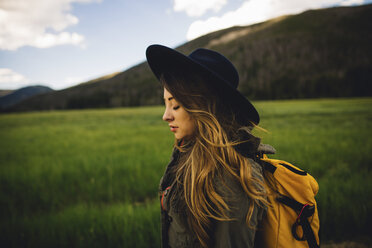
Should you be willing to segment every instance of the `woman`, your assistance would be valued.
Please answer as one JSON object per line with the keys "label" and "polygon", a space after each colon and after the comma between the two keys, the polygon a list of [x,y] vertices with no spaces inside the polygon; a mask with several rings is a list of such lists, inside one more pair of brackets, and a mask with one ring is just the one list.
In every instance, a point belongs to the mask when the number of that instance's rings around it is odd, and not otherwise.
{"label": "woman", "polygon": [[169,123],[170,131],[174,133],[175,143],[172,158],[160,182],[160,196],[162,212],[162,247],[253,247],[257,228],[267,204],[261,168],[254,160],[259,152],[272,153],[272,149],[262,150],[266,146],[260,146],[260,140],[251,134],[253,127],[259,123],[259,116],[253,105],[237,91],[239,76],[234,66],[222,55],[209,49],[198,49],[187,56],[167,47],[159,45],[151,45],[146,52],[147,60],[151,69],[164,88],[165,111],[162,119]]}

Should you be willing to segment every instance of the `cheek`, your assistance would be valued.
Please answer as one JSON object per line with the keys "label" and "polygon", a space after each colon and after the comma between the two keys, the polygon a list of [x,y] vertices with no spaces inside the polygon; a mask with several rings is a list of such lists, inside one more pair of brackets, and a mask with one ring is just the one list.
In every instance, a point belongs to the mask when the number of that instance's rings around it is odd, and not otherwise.
{"label": "cheek", "polygon": [[177,112],[178,116],[179,123],[180,129],[183,135],[192,135],[194,132],[196,128],[194,127],[196,127],[195,123],[193,119],[186,111],[182,110],[182,112]]}
{"label": "cheek", "polygon": [[190,134],[194,133],[196,126],[194,121],[190,118],[188,118],[187,123],[186,130],[187,128],[187,133]]}

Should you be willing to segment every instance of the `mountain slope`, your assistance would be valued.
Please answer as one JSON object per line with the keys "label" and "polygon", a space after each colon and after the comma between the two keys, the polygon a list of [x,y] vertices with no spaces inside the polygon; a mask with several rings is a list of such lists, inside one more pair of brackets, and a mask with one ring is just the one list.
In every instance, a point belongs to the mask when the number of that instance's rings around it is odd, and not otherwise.
{"label": "mountain slope", "polygon": [[[227,56],[236,66],[240,75],[240,83],[239,88],[249,99],[275,99],[360,96],[371,96],[372,70],[372,5],[366,5],[355,7],[341,7],[307,11],[297,15],[285,16],[254,25],[241,27],[234,27],[211,33],[191,41],[176,49],[187,54],[199,47],[203,47],[216,50]],[[125,71],[109,77],[96,80],[63,90],[37,96],[22,102],[10,109],[14,111],[20,111],[42,109],[57,109],[90,108],[148,105],[161,104],[161,89],[146,63],[142,63]]]}
{"label": "mountain slope", "polygon": [[0,90],[0,97],[2,97],[9,94],[13,92],[13,90]]}
{"label": "mountain slope", "polygon": [[10,93],[0,97],[0,109],[5,109],[11,107],[16,104],[20,102],[30,98],[37,95],[48,92],[54,91],[50,88],[45,86],[35,85],[37,86],[29,86],[21,88]]}

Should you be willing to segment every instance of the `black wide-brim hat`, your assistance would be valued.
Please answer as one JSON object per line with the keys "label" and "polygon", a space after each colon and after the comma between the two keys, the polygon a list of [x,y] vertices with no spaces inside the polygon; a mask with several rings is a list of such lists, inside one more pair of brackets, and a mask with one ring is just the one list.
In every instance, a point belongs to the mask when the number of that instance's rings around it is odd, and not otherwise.
{"label": "black wide-brim hat", "polygon": [[146,51],[146,55],[149,66],[159,80],[162,74],[168,74],[177,76],[181,72],[195,73],[206,79],[205,82],[208,86],[213,88],[220,92],[221,99],[231,106],[236,114],[237,120],[243,125],[251,125],[252,122],[257,125],[260,120],[258,112],[249,100],[238,91],[237,88],[239,81],[239,75],[233,64],[225,57],[216,51],[201,48],[197,49],[187,56],[173,49],[160,45],[150,45]]}

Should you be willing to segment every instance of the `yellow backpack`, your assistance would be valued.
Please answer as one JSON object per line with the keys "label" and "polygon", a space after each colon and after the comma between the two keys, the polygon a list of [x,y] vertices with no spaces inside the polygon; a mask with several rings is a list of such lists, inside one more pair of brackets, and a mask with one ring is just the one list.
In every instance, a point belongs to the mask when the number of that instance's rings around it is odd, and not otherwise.
{"label": "yellow backpack", "polygon": [[318,183],[311,175],[287,162],[282,160],[270,159],[264,154],[260,159],[260,163],[263,165],[265,178],[269,191],[269,195],[268,199],[271,206],[268,207],[266,216],[262,223],[261,242],[262,247],[273,248],[312,247],[319,247],[319,230],[320,226],[315,196],[319,190]]}

